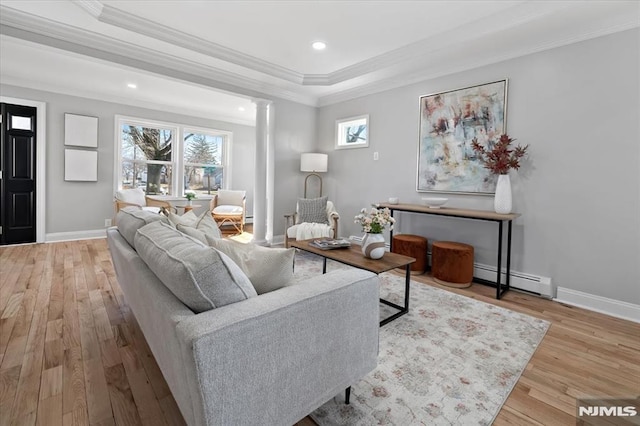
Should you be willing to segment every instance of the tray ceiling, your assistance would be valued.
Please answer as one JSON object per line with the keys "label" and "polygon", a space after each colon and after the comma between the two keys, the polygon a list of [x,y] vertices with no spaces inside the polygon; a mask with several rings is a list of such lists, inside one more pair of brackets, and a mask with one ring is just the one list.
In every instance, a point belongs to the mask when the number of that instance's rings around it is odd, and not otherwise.
{"label": "tray ceiling", "polygon": [[[274,96],[316,106],[325,105],[415,82],[639,26],[640,22],[640,3],[636,1],[290,1],[121,1],[105,0],[21,1],[3,0],[0,10],[1,53],[3,82],[11,84],[32,80],[34,85],[62,87],[80,79],[95,92],[109,92],[110,97],[127,96],[116,92],[128,74],[156,88],[164,79],[179,93],[181,85],[197,87],[208,102],[220,90],[240,95],[244,98]],[[40,65],[31,54],[35,50],[59,56],[58,68],[66,68],[66,75],[20,75],[19,70]],[[325,51],[313,51],[310,44],[318,39],[328,43]],[[4,66],[9,59],[14,65]]]}

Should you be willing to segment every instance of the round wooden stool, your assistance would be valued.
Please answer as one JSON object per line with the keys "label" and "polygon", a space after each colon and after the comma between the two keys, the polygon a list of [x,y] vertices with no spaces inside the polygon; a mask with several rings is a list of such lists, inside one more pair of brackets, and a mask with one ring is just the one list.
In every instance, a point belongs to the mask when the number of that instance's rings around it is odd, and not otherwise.
{"label": "round wooden stool", "polygon": [[469,287],[473,281],[474,261],[474,247],[468,244],[446,241],[433,242],[432,249],[432,273],[435,281],[440,284],[447,286],[459,288]]}
{"label": "round wooden stool", "polygon": [[427,268],[427,253],[428,239],[421,236],[408,234],[401,234],[393,236],[393,248],[392,252],[415,258],[417,260],[411,266],[411,273],[417,274],[421,274],[425,272]]}

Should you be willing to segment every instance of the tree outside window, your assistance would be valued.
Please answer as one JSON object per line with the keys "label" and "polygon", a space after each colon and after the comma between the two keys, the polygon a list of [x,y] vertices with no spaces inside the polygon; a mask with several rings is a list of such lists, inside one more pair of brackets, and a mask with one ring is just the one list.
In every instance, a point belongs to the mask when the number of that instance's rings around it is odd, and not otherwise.
{"label": "tree outside window", "polygon": [[186,131],[184,134],[184,149],[185,169],[184,176],[185,182],[184,189],[194,191],[200,193],[208,194],[221,188],[223,184],[224,177],[222,160],[225,137],[221,135],[210,134],[199,132],[192,132]]}
{"label": "tree outside window", "polygon": [[165,194],[170,193],[172,149],[173,132],[169,129],[157,128],[124,124],[122,128],[122,169],[123,187],[141,188],[148,194]]}
{"label": "tree outside window", "polygon": [[116,161],[118,179],[117,188],[141,188],[148,194],[184,196],[184,190],[191,190],[201,194],[210,194],[224,186],[225,173],[227,158],[226,151],[232,136],[230,132],[196,128],[190,128],[176,124],[155,122],[146,120],[116,116],[119,130],[119,155]]}

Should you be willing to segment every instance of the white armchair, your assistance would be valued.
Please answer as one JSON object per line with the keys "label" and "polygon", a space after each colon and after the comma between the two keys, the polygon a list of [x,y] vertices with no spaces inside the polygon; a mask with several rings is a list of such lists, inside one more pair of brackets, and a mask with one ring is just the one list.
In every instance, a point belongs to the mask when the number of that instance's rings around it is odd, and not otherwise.
{"label": "white armchair", "polygon": [[307,201],[315,201],[311,200],[300,199],[296,207],[296,213],[285,215],[285,247],[289,248],[289,242],[293,240],[299,240],[324,237],[338,238],[338,225],[339,215],[335,208],[334,204],[330,201],[326,201],[326,206],[325,210],[326,216],[326,222],[304,222],[305,218],[300,213],[300,203]]}
{"label": "white armchair", "polygon": [[144,210],[151,211],[155,213],[168,212],[172,210],[171,204],[165,201],[155,200],[147,196],[141,188],[134,188],[132,189],[123,189],[116,191],[115,198],[115,206],[116,214],[122,208],[128,206],[137,206]]}
{"label": "white armchair", "polygon": [[245,221],[246,197],[246,191],[220,190],[213,198],[210,204],[210,208],[213,218],[220,228],[225,225],[233,225],[238,232],[243,233]]}

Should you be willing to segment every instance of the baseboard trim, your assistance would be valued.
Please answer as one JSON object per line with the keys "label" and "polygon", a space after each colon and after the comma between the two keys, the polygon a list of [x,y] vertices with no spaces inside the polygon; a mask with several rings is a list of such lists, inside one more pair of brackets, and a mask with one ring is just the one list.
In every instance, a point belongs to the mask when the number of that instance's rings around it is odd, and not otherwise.
{"label": "baseboard trim", "polygon": [[45,234],[45,243],[79,240],[90,239],[106,238],[106,229],[95,229],[97,230],[73,231],[69,232],[49,233]]}
{"label": "baseboard trim", "polygon": [[595,295],[562,287],[557,287],[557,297],[552,300],[565,304],[582,308],[638,323],[640,323],[640,306],[626,302]]}

